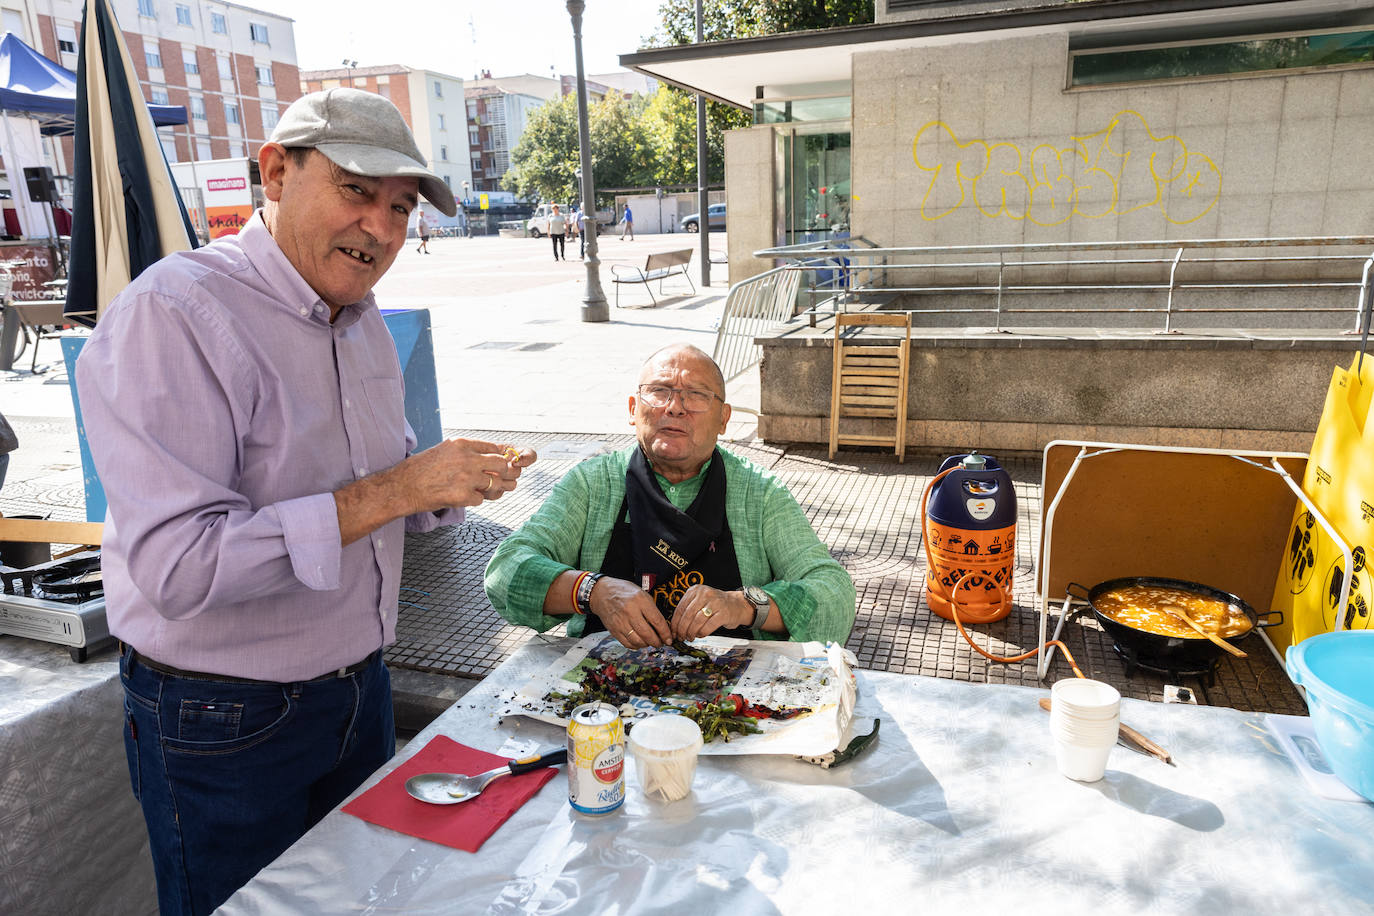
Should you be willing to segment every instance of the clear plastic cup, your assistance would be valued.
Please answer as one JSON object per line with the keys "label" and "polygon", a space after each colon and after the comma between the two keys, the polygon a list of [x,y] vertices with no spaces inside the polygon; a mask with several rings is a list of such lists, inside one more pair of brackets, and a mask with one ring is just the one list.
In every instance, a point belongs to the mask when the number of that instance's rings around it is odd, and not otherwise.
{"label": "clear plastic cup", "polygon": [[646,796],[667,801],[675,801],[684,798],[691,790],[697,763],[698,754],[703,744],[702,734],[697,724],[683,715],[662,714],[648,717],[635,723],[627,739],[628,748],[635,757],[637,777],[641,789]]}
{"label": "clear plastic cup", "polygon": [[1119,729],[1120,693],[1110,685],[1086,679],[1074,678],[1059,681],[1052,686],[1051,731],[1055,744],[1056,761],[1062,775],[1078,781],[1090,782],[1102,779],[1111,750],[1116,744]]}

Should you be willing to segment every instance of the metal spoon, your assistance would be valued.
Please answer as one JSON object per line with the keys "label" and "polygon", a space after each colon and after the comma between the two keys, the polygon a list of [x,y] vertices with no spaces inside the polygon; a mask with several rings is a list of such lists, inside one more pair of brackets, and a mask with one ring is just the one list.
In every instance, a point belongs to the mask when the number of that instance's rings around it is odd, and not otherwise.
{"label": "metal spoon", "polygon": [[517,759],[489,771],[474,776],[446,773],[431,773],[419,774],[408,779],[405,784],[406,792],[417,800],[430,804],[443,805],[456,804],[470,800],[480,794],[491,781],[503,775],[516,775],[549,766],[553,766],[567,762],[567,748],[559,748],[539,755]]}

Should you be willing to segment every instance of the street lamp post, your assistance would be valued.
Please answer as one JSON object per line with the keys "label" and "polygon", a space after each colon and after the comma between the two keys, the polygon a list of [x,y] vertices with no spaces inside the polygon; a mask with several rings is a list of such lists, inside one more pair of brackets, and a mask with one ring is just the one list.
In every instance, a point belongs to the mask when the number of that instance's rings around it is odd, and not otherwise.
{"label": "street lamp post", "polygon": [[582,16],[586,5],[584,0],[567,0],[566,7],[571,19],[575,50],[579,131],[579,158],[581,169],[581,188],[583,212],[591,208],[590,232],[586,239],[586,267],[587,275],[581,315],[583,322],[604,322],[609,320],[609,309],[599,275],[598,241],[594,192],[594,179],[591,159],[586,87],[583,60],[581,34]]}

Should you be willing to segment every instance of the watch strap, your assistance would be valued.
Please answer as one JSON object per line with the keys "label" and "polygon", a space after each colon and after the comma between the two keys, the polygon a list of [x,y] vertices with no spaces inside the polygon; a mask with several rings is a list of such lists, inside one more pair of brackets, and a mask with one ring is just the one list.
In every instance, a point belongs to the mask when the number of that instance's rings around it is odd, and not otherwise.
{"label": "watch strap", "polygon": [[761,629],[766,621],[770,610],[770,599],[766,592],[756,586],[751,586],[744,590],[745,597],[755,606],[755,615],[751,626],[754,630]]}

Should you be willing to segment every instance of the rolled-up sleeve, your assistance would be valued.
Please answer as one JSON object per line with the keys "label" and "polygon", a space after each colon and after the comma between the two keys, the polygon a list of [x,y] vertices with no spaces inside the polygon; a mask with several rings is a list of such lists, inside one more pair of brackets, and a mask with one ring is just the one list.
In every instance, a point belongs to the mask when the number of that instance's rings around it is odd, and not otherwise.
{"label": "rolled-up sleeve", "polygon": [[[488,565],[484,583],[490,601],[499,614],[508,621],[544,632],[568,618],[544,614],[543,607],[548,591],[555,579],[565,571],[579,566],[583,539],[587,524],[589,492],[587,479],[580,468],[575,468],[558,482],[549,496],[530,519],[501,543]],[[595,558],[598,569],[602,558]]]}

